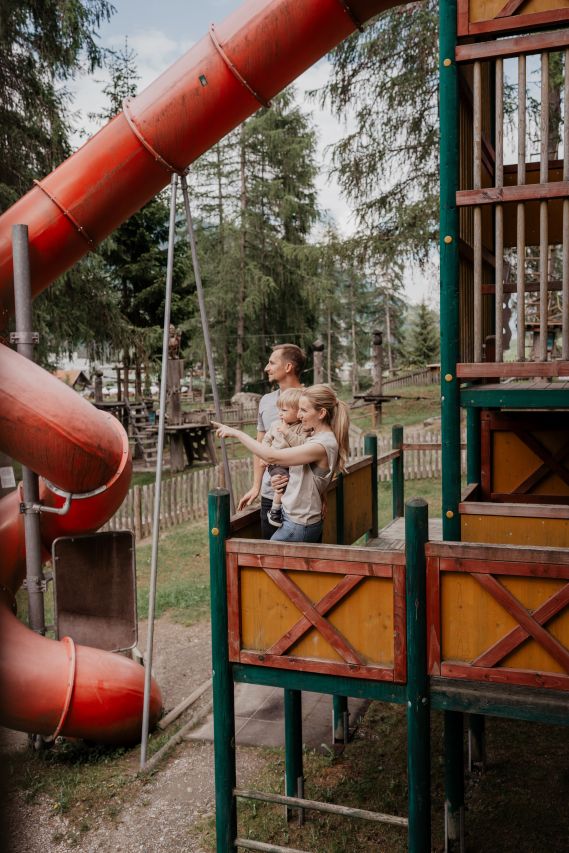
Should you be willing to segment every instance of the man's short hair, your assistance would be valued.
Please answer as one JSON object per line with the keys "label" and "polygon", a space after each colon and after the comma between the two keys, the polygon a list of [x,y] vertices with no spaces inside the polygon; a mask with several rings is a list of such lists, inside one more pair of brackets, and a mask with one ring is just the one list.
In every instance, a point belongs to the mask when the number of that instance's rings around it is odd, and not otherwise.
{"label": "man's short hair", "polygon": [[273,353],[278,351],[285,362],[289,362],[293,365],[296,376],[300,377],[306,363],[306,356],[303,350],[295,344],[285,343],[276,345],[272,349]]}

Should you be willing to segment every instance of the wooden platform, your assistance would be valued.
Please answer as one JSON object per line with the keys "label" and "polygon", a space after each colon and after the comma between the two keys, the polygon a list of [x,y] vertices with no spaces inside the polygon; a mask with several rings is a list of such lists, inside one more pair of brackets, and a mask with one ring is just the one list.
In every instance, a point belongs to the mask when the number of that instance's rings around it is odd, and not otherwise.
{"label": "wooden platform", "polygon": [[536,408],[540,409],[569,407],[569,382],[558,380],[534,379],[534,380],[492,384],[474,385],[461,389],[460,396],[461,406],[470,407],[495,408]]}
{"label": "wooden platform", "polygon": [[[381,530],[378,537],[370,540],[366,543],[368,547],[375,548],[386,551],[399,550],[403,551],[405,547],[405,522],[403,517],[393,520],[391,523]],[[429,520],[429,540],[434,541],[442,541],[442,519],[433,518]]]}

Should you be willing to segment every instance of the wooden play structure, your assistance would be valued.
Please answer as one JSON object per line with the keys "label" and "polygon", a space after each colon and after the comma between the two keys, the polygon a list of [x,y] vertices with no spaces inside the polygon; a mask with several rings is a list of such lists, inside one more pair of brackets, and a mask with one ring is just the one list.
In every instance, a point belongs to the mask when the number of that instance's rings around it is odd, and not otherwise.
{"label": "wooden play structure", "polygon": [[[569,132],[554,115],[569,115],[569,3],[565,0],[533,0],[503,4],[502,0],[440,0],[441,270],[442,541],[429,541],[427,507],[421,500],[410,500],[405,510],[405,543],[387,539],[376,529],[376,457],[371,439],[358,471],[339,478],[323,545],[309,546],[255,541],[254,515],[229,518],[226,492],[210,494],[210,518],[218,850],[253,849],[290,850],[237,837],[236,811],[239,798],[250,798],[406,826],[410,851],[431,850],[429,709],[444,711],[445,789],[445,850],[462,850],[464,834],[464,738],[467,713],[470,757],[480,759],[484,752],[484,719],[487,714],[561,725],[569,722],[569,297]],[[304,689],[334,695],[334,713],[340,713],[350,695],[407,705],[409,806],[407,816],[378,814],[304,800],[300,693]],[[236,788],[233,695],[234,682],[281,686],[285,692],[286,791],[282,797]],[[397,448],[378,464],[391,461],[394,467],[394,509],[403,514]],[[461,482],[461,410],[467,421],[467,484]],[[512,136],[505,123],[506,108],[515,125]],[[529,142],[538,140],[537,161]],[[365,533],[365,545],[350,544]]]}

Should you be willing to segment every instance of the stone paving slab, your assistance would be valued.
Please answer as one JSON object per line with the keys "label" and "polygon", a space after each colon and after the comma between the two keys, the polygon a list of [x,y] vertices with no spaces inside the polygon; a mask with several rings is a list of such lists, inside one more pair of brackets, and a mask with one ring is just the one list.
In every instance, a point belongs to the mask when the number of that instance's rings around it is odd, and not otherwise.
{"label": "stone paving slab", "polygon": [[[258,685],[238,684],[235,687],[235,719],[236,741],[239,745],[278,747],[284,746],[284,702],[282,689]],[[332,696],[318,693],[302,692],[302,701],[303,744],[311,748],[329,747],[332,743]],[[188,735],[188,739],[213,741],[213,716],[210,714],[206,721]],[[348,702],[351,729],[364,714],[369,702],[365,700],[350,698]]]}

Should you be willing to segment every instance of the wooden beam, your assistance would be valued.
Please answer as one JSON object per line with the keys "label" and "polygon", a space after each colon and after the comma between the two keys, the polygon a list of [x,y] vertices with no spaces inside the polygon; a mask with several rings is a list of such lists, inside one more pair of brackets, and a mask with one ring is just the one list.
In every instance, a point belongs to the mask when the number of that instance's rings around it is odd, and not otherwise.
{"label": "wooden beam", "polygon": [[501,203],[517,203],[527,201],[545,200],[569,197],[569,182],[564,181],[548,182],[537,184],[529,184],[501,187],[488,187],[480,189],[464,190],[456,192],[456,203],[458,207],[465,207]]}
{"label": "wooden beam", "polygon": [[549,362],[516,362],[494,363],[489,362],[479,363],[457,363],[457,376],[464,379],[485,378],[497,378],[508,377],[513,378],[554,377],[569,376],[569,362],[557,360]]}
{"label": "wooden beam", "polygon": [[553,505],[541,505],[537,503],[522,503],[515,500],[516,496],[509,495],[509,502],[503,503],[492,503],[476,501],[466,501],[459,504],[459,514],[464,515],[492,516],[507,517],[552,518],[569,519],[569,507],[563,504]]}
{"label": "wooden beam", "polygon": [[[517,36],[505,39],[458,45],[455,52],[455,59],[457,63],[467,63],[478,59],[483,60],[488,60],[500,57],[506,58],[523,54],[528,55],[554,50],[562,49],[569,45],[569,33],[565,30],[539,33],[522,36]],[[498,25],[504,25],[504,21],[497,21]],[[502,13],[498,13],[498,18]]]}
{"label": "wooden beam", "polygon": [[515,546],[454,542],[449,541],[443,542],[430,541],[426,546],[427,556],[437,556],[443,558],[462,558],[487,562],[495,561],[508,562],[549,564],[559,566],[569,566],[569,550],[565,548],[546,548],[531,546]]}
{"label": "wooden beam", "polygon": [[496,19],[506,17],[510,17],[516,13],[527,0],[508,0],[505,4],[495,16]]}
{"label": "wooden beam", "polygon": [[[495,292],[496,283],[482,283],[482,293],[485,295],[493,295]],[[539,282],[526,282],[525,287],[525,292],[540,292],[540,286]],[[503,291],[505,294],[517,292],[516,282],[505,282],[503,286]],[[562,290],[562,281],[548,281],[548,291],[554,292]]]}

